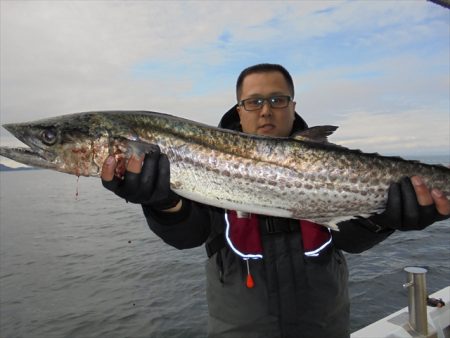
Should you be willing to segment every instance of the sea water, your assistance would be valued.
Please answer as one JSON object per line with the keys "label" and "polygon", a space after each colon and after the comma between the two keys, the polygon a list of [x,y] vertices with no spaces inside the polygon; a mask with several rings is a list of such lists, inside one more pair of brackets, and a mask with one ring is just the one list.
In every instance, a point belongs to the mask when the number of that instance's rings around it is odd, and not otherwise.
{"label": "sea water", "polygon": [[[0,173],[0,337],[165,337],[205,337],[207,322],[204,267],[206,255],[203,247],[180,251],[168,246],[149,230],[139,206],[127,203],[102,187],[99,178],[81,178],[45,170],[30,171]],[[346,254],[350,272],[351,326],[353,331],[407,305],[407,292],[402,286],[406,279],[404,266],[420,266],[428,268],[427,281],[429,294],[450,284],[450,220],[432,225],[424,231],[397,232],[375,247],[361,254]]]}

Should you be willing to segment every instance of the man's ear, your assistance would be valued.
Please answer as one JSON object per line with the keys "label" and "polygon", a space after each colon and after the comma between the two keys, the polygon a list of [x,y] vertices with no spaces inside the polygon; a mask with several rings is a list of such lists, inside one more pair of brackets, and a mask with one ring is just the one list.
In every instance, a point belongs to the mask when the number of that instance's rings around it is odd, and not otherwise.
{"label": "man's ear", "polygon": [[238,130],[242,132],[241,117],[241,106],[237,105],[236,110],[239,116],[239,123],[238,121],[239,128]]}
{"label": "man's ear", "polygon": [[241,106],[239,105],[236,106],[236,111],[238,112],[239,118],[240,120],[241,118]]}

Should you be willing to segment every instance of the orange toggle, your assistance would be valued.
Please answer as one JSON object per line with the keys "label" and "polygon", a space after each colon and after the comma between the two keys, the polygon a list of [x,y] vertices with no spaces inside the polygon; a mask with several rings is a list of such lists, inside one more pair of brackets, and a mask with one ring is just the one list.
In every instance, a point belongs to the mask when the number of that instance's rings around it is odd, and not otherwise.
{"label": "orange toggle", "polygon": [[249,274],[247,275],[246,284],[247,288],[253,288],[254,286],[254,281],[251,274]]}
{"label": "orange toggle", "polygon": [[246,284],[247,288],[253,288],[255,284],[252,276],[250,273],[249,262],[248,258],[246,261],[247,269],[247,275]]}

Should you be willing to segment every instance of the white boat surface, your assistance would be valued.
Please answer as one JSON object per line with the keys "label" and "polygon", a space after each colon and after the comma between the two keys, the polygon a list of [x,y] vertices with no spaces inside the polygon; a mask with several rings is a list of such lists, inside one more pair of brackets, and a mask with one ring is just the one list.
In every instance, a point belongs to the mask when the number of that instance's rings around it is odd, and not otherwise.
{"label": "white boat surface", "polygon": [[450,286],[448,286],[430,295],[429,298],[442,299],[446,305],[440,308],[427,306],[428,330],[428,335],[424,336],[419,334],[413,330],[409,322],[408,306],[351,334],[351,338],[408,338],[413,337],[450,338]]}

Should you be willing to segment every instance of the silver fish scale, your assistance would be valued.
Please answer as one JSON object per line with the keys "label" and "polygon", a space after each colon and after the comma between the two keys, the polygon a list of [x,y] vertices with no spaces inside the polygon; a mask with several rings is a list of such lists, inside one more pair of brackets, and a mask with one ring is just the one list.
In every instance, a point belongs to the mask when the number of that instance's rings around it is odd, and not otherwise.
{"label": "silver fish scale", "polygon": [[[159,144],[168,146],[163,151],[167,152],[171,165],[171,176],[172,188],[180,195],[206,204],[249,212],[317,221],[333,226],[333,222],[328,222],[337,216],[347,218],[357,215],[366,215],[383,209],[387,196],[387,190],[390,183],[406,175],[430,175],[430,167],[391,158],[387,158],[339,149],[332,150],[318,146],[308,146],[297,141],[258,140],[253,149],[246,148],[241,154],[231,154],[193,143],[188,144],[181,140],[177,146],[173,138]],[[434,185],[448,187],[448,182],[442,173],[441,177],[434,175]],[[235,143],[229,141],[227,146],[236,147]],[[248,157],[256,154],[256,159]]]}
{"label": "silver fish scale", "polygon": [[50,127],[58,128],[60,135],[64,136],[64,148],[69,155],[61,157],[62,147],[46,147],[45,151],[61,159],[57,164],[36,156],[31,153],[0,148],[1,154],[28,164],[54,169],[77,175],[98,175],[101,165],[109,153],[116,153],[125,158],[129,155],[126,148],[147,149],[149,144],[157,144],[168,157],[171,164],[171,188],[180,195],[205,204],[254,213],[311,220],[332,227],[336,221],[358,215],[365,215],[384,209],[389,185],[404,176],[421,175],[428,187],[441,189],[450,199],[450,169],[440,166],[433,166],[391,157],[384,157],[374,154],[366,154],[337,146],[325,145],[310,141],[248,135],[216,128],[168,115],[150,112],[97,112],[76,114],[23,124],[11,124],[7,126],[20,140],[34,142],[40,133],[36,131]]}
{"label": "silver fish scale", "polygon": [[[176,146],[171,138],[172,146],[161,150],[167,154],[171,163],[171,181],[172,187],[178,194],[191,199],[214,206],[276,216],[315,219],[331,218],[343,210],[348,210],[350,214],[361,214],[362,210],[374,210],[373,205],[380,205],[385,199],[385,188],[371,200],[352,185],[342,180],[341,172],[333,171],[329,172],[322,166],[317,156],[304,154],[303,158],[298,161],[293,161],[279,146],[277,152],[269,153],[265,160],[255,160],[210,149],[200,145],[181,143]],[[259,144],[258,154],[267,154]],[[169,142],[160,142],[161,145]]]}

